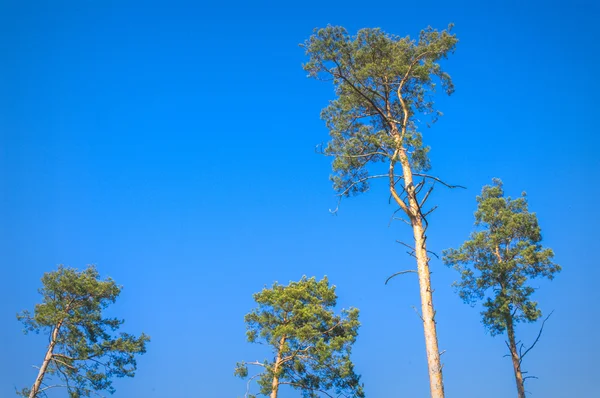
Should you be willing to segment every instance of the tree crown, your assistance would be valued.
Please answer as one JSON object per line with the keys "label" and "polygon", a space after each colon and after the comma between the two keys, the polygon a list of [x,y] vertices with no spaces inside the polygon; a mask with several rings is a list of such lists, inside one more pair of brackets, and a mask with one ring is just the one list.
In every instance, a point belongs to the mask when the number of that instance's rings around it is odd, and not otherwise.
{"label": "tree crown", "polygon": [[336,190],[344,197],[368,190],[369,173],[367,169],[368,164],[394,160],[400,148],[409,152],[413,170],[420,171],[429,169],[428,147],[423,144],[416,115],[420,114],[433,123],[441,113],[434,106],[433,98],[437,81],[448,95],[455,91],[451,79],[438,62],[454,51],[457,41],[456,36],[450,33],[452,25],[446,30],[438,31],[430,27],[420,32],[418,40],[387,34],[379,29],[362,29],[353,37],[342,27],[332,26],[315,30],[313,35],[302,45],[310,59],[303,67],[310,77],[322,80],[333,80],[337,97],[323,110],[321,115],[330,131],[331,140],[323,152],[334,157],[332,179]]}
{"label": "tree crown", "polygon": [[[284,286],[276,283],[253,296],[259,306],[245,316],[248,342],[263,342],[273,347],[274,355],[280,360],[267,360],[260,364],[265,369],[258,382],[264,395],[270,394],[272,387],[271,381],[275,375],[281,382],[301,390],[304,397],[317,397],[319,393],[334,389],[336,392],[358,397],[365,396],[350,359],[351,348],[356,339],[359,326],[358,309],[343,310],[341,315],[336,315],[333,310],[336,304],[335,286],[330,286],[326,277],[319,281],[314,278],[303,277],[300,281]],[[238,363],[236,375],[246,377],[248,373],[246,363]]]}
{"label": "tree crown", "polygon": [[471,234],[470,239],[457,249],[444,250],[444,262],[460,272],[461,280],[454,283],[461,298],[466,302],[471,304],[484,299],[483,324],[494,334],[502,333],[506,328],[507,316],[511,316],[517,322],[522,321],[533,322],[541,316],[541,312],[531,297],[535,289],[527,283],[530,279],[542,277],[553,279],[555,274],[561,270],[560,266],[552,261],[554,254],[552,250],[541,245],[542,237],[536,214],[529,211],[525,192],[518,198],[505,197],[502,181],[494,178],[492,185],[483,187],[481,195],[477,197],[478,208],[475,214],[475,225],[479,229]]}

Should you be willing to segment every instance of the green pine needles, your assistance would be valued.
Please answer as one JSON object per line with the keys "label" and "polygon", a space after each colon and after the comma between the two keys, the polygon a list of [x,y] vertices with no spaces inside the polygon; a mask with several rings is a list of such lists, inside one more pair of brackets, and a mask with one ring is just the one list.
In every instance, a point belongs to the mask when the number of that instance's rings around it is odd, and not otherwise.
{"label": "green pine needles", "polygon": [[[355,308],[342,311],[341,315],[336,315],[333,310],[336,304],[335,286],[330,286],[326,277],[319,281],[314,278],[304,278],[285,287],[276,283],[270,289],[266,288],[253,296],[258,306],[245,316],[248,342],[267,344],[273,348],[273,358],[262,362],[242,362],[237,364],[234,374],[243,378],[248,377],[248,365],[254,365],[262,370],[250,379],[258,378],[259,394],[276,398],[281,385],[285,385],[300,390],[305,398],[313,398],[334,391],[336,396],[355,397],[364,397],[363,389],[350,358],[352,345],[355,341],[360,323],[358,319],[359,311]],[[247,392],[246,397],[254,397]]]}
{"label": "green pine needles", "polygon": [[480,196],[477,197],[478,208],[475,214],[475,226],[482,229],[471,234],[470,239],[457,249],[449,249],[444,252],[444,262],[460,272],[461,280],[454,283],[461,298],[469,304],[484,299],[483,323],[493,336],[506,331],[509,318],[514,322],[534,322],[542,315],[535,302],[530,299],[535,289],[527,283],[531,279],[541,277],[552,279],[561,268],[552,261],[554,255],[551,249],[543,248],[540,242],[542,237],[536,214],[529,212],[525,192],[518,198],[505,197],[501,180],[493,179],[493,185],[484,187]]}
{"label": "green pine needles", "polygon": [[541,246],[542,237],[536,214],[529,211],[525,192],[518,198],[505,197],[501,180],[495,178],[492,185],[483,187],[481,195],[477,197],[478,208],[475,214],[475,225],[479,230],[471,234],[470,239],[457,249],[444,250],[444,262],[458,271],[461,277],[460,281],[454,283],[461,298],[466,302],[471,304],[483,300],[482,322],[493,336],[507,332],[508,336],[507,344],[511,355],[520,398],[525,397],[524,380],[520,366],[524,356],[533,346],[526,348],[515,339],[515,324],[521,322],[534,322],[542,316],[542,312],[531,298],[536,289],[528,283],[531,279],[544,277],[552,280],[556,273],[560,271],[560,266],[552,261],[554,256],[553,250]]}
{"label": "green pine needles", "polygon": [[125,333],[114,334],[125,321],[119,319],[103,317],[102,311],[115,301],[122,289],[111,279],[101,280],[95,268],[91,266],[80,272],[75,269],[59,266],[57,271],[46,273],[42,279],[42,287],[39,291],[43,298],[42,303],[36,305],[33,314],[26,310],[16,316],[25,326],[25,333],[31,332],[48,334],[50,339],[49,345],[37,377],[32,387],[24,389],[18,394],[30,398],[45,396],[46,391],[56,388],[66,388],[70,398],[88,397],[98,391],[114,392],[111,379],[115,377],[134,377],[136,369],[135,355],[146,353],[146,345],[151,339],[143,333],[138,337]]}
{"label": "green pine needles", "polygon": [[453,52],[457,42],[456,36],[450,33],[450,28],[441,32],[430,28],[422,31],[418,40],[388,34],[378,29],[362,29],[353,37],[342,27],[333,25],[316,31],[302,46],[310,59],[303,66],[309,77],[333,82],[337,98],[324,108],[321,115],[329,130],[331,139],[324,151],[327,155],[334,157],[332,178],[335,190],[343,197],[365,192],[369,186],[369,180],[376,177],[369,173],[368,165],[378,163],[408,162],[415,173],[430,169],[428,154],[429,148],[424,145],[417,118],[433,123],[441,113],[435,107],[433,99],[438,81],[446,93],[450,94],[455,90],[450,76],[442,70],[439,61]]}

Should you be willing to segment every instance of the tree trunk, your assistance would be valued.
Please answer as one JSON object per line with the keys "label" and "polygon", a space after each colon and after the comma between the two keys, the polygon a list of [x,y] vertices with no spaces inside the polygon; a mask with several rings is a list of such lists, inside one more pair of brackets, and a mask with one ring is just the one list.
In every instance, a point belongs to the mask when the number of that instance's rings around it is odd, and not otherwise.
{"label": "tree trunk", "polygon": [[38,393],[49,364],[51,360],[53,355],[53,351],[57,341],[59,331],[62,324],[61,320],[56,326],[52,333],[51,339],[43,362],[38,373],[38,375],[30,391],[29,398],[36,398]]}
{"label": "tree trunk", "polygon": [[282,353],[286,339],[286,335],[282,335],[279,342],[279,346],[276,358],[273,372],[274,374],[272,384],[272,390],[270,398],[277,398],[278,392],[279,382],[279,378],[278,373],[282,358]]}
{"label": "tree trunk", "polygon": [[420,219],[418,222],[413,224],[413,229],[416,249],[415,254],[417,258],[417,268],[419,280],[421,305],[423,323],[430,382],[431,398],[444,398],[444,393],[442,367],[439,350],[435,319],[435,312],[433,304],[432,292],[429,267],[425,241],[426,239]]}
{"label": "tree trunk", "polygon": [[509,347],[514,370],[515,378],[518,394],[518,398],[525,398],[525,394],[523,378],[520,366],[520,360],[516,344],[514,327],[512,315],[508,315],[506,318],[507,328],[509,342]]}
{"label": "tree trunk", "polygon": [[410,218],[415,242],[415,254],[417,261],[417,269],[420,289],[421,307],[430,384],[431,398],[444,398],[444,392],[441,360],[439,351],[431,284],[430,275],[426,245],[426,238],[425,231],[423,227],[423,219],[414,186],[412,172],[407,155],[404,149],[401,149],[398,154],[402,166],[405,188],[408,200],[408,208],[405,210]]}

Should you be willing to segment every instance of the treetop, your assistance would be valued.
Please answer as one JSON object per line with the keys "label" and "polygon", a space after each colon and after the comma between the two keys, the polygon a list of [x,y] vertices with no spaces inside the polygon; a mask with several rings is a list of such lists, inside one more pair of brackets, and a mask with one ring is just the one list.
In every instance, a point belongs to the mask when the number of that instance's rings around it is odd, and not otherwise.
{"label": "treetop", "polygon": [[472,304],[484,298],[483,322],[493,335],[505,331],[508,316],[517,322],[523,321],[532,322],[538,319],[542,314],[537,305],[531,298],[536,289],[529,284],[528,280],[542,277],[552,279],[562,268],[553,261],[554,253],[550,248],[544,248],[541,243],[542,238],[541,231],[536,214],[529,211],[528,202],[525,193],[515,199],[505,196],[502,181],[494,178],[492,185],[483,186],[481,193],[477,198],[477,209],[475,213],[475,225],[478,229],[457,249],[444,250],[444,263],[460,272],[461,280],[454,283],[460,296],[466,302]]}
{"label": "treetop", "polygon": [[315,30],[312,36],[301,45],[310,59],[302,66],[310,78],[333,81],[337,97],[320,113],[330,132],[331,139],[324,151],[326,155],[334,157],[332,178],[335,190],[343,197],[367,191],[371,177],[366,166],[375,163],[398,160],[399,151],[407,152],[414,172],[429,170],[428,147],[424,145],[420,131],[421,125],[435,122],[441,113],[434,106],[433,96],[439,83],[448,95],[455,90],[450,75],[445,72],[439,62],[453,52],[458,41],[450,24],[446,30],[439,31],[429,27],[421,32],[417,40],[388,34],[377,28],[362,29],[354,36],[349,35],[345,28],[338,26],[329,26]]}

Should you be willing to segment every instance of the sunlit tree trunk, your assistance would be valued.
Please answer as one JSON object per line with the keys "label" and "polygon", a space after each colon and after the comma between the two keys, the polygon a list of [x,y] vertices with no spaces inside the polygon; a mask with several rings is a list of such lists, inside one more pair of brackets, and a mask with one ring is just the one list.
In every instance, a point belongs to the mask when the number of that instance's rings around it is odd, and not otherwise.
{"label": "sunlit tree trunk", "polygon": [[409,208],[406,209],[411,221],[415,243],[415,256],[417,260],[417,270],[419,281],[422,317],[423,324],[430,384],[431,398],[444,398],[444,393],[442,367],[438,345],[438,341],[436,327],[429,267],[426,244],[426,238],[421,211],[416,195],[412,172],[406,153],[402,148],[399,152],[400,162],[402,165],[405,187],[407,194]]}
{"label": "sunlit tree trunk", "polygon": [[60,328],[62,325],[62,320],[55,327],[51,336],[51,340],[48,347],[45,357],[41,366],[39,370],[38,375],[30,391],[29,398],[33,398],[37,397],[43,379],[53,355],[53,351],[57,341]]}
{"label": "sunlit tree trunk", "polygon": [[418,273],[420,290],[422,316],[424,325],[424,331],[427,359],[430,378],[430,384],[431,396],[434,398],[444,398],[444,393],[442,371],[442,366],[439,352],[432,293],[428,260],[425,241],[426,237],[420,221],[413,224],[413,229],[415,241]]}
{"label": "sunlit tree trunk", "polygon": [[[409,218],[413,230],[415,255],[417,262],[417,271],[419,282],[421,305],[421,315],[423,324],[430,385],[430,393],[432,398],[444,398],[442,367],[437,335],[429,266],[429,259],[427,254],[425,230],[423,226],[423,217],[417,195],[416,188],[413,181],[413,171],[406,150],[403,146],[403,139],[407,131],[409,116],[409,110],[402,96],[401,91],[406,79],[402,80],[398,89],[398,96],[404,112],[404,117],[399,129],[395,123],[391,123],[392,134],[395,138],[397,147],[391,161],[389,174],[390,180],[390,190],[393,198]],[[397,194],[395,186],[396,182],[395,167],[396,159],[401,165],[407,203]]]}
{"label": "sunlit tree trunk", "polygon": [[280,340],[276,359],[273,371],[274,375],[272,383],[272,390],[270,398],[277,398],[278,394],[279,382],[279,378],[278,373],[282,358],[282,354],[286,338],[284,334]]}

